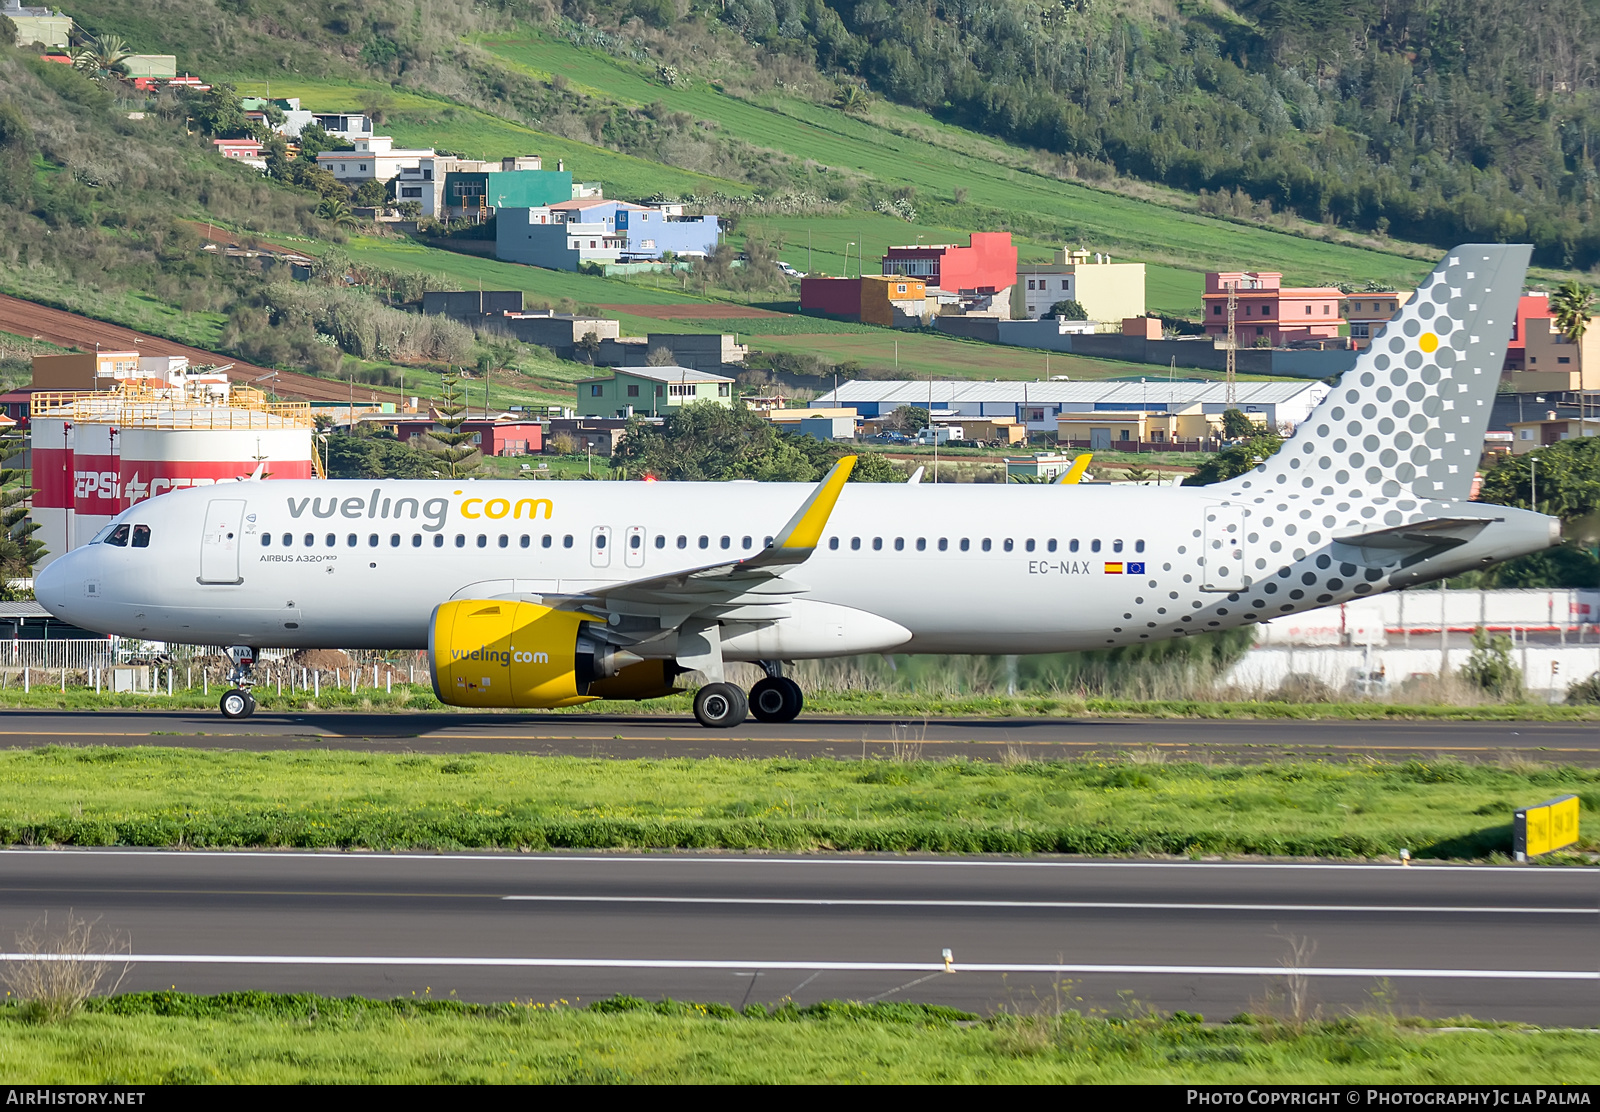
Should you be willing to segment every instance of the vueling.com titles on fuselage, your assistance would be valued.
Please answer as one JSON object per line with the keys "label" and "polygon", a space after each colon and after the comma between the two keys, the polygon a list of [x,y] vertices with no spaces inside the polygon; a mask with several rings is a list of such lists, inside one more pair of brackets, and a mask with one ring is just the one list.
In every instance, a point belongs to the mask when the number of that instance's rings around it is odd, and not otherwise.
{"label": "vueling.com titles on fuselage", "polygon": [[543,651],[533,652],[513,649],[507,650],[493,649],[486,646],[470,651],[451,648],[451,662],[460,662],[464,661],[496,663],[502,666],[509,666],[514,663],[533,663],[544,664],[549,663],[549,655]]}
{"label": "vueling.com titles on fuselage", "polygon": [[[373,488],[370,497],[287,498],[290,517],[300,519],[308,513],[318,519],[342,518],[368,520],[423,520],[422,530],[436,533],[443,528],[449,516],[450,498],[436,497],[423,500],[413,497],[392,498],[384,496],[382,488]],[[458,509],[461,517],[474,520],[488,519],[537,520],[542,510],[545,520],[553,518],[553,503],[551,499],[535,498],[472,497],[460,503]],[[465,492],[458,490],[452,494],[458,496]]]}

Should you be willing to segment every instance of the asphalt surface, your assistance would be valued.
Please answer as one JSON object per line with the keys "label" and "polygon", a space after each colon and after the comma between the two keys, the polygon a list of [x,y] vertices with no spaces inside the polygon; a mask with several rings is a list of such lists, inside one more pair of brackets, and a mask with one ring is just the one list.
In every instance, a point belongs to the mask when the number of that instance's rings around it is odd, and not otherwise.
{"label": "asphalt surface", "polygon": [[505,752],[627,758],[700,757],[963,757],[982,760],[1103,758],[1154,748],[1174,759],[1405,759],[1448,754],[1470,760],[1498,760],[1510,757],[1600,766],[1600,723],[1145,720],[983,718],[931,721],[814,715],[781,726],[749,721],[729,731],[703,730],[691,717],[440,713],[259,713],[246,721],[226,722],[218,712],[0,711],[0,748],[48,745],[159,745],[256,750],[326,748],[428,753]]}
{"label": "asphalt surface", "polygon": [[122,989],[256,990],[584,1002],[618,992],[731,1003],[881,998],[945,1003],[978,1011],[1054,1007],[1057,991],[1073,1007],[1187,1009],[1220,1020],[1240,1011],[1289,1008],[1288,966],[1304,970],[1306,1010],[1379,1005],[1412,1014],[1473,1016],[1585,1027],[1600,1026],[1600,872],[1566,869],[1365,865],[1254,865],[1029,859],[791,858],[724,855],[409,855],[93,850],[0,851],[0,940],[46,914],[58,925],[70,911],[129,943],[135,960]]}

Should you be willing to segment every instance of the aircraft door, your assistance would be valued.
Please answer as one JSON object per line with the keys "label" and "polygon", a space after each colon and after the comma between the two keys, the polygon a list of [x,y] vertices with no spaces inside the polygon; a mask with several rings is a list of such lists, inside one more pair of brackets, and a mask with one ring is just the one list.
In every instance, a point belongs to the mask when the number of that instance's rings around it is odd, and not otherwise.
{"label": "aircraft door", "polygon": [[643,567],[645,555],[645,528],[637,526],[627,527],[625,541],[625,562],[628,567],[634,568]]}
{"label": "aircraft door", "polygon": [[611,528],[606,526],[597,526],[592,530],[591,547],[591,566],[598,568],[606,568],[610,566],[612,533]]}
{"label": "aircraft door", "polygon": [[1204,565],[1202,584],[1202,590],[1225,592],[1237,590],[1249,585],[1249,578],[1245,570],[1244,509],[1237,506],[1208,506],[1204,512]]}
{"label": "aircraft door", "polygon": [[238,499],[213,499],[208,504],[202,541],[200,583],[237,585],[243,582],[240,572],[240,542],[246,501]]}

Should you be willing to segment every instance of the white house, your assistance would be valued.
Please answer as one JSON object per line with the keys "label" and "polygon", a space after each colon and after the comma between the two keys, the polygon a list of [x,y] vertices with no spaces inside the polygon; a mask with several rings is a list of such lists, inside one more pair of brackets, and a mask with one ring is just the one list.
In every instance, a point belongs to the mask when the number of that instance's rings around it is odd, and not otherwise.
{"label": "white house", "polygon": [[329,171],[338,181],[355,184],[374,179],[386,183],[400,176],[405,169],[418,169],[422,160],[436,158],[436,152],[431,149],[394,149],[392,138],[387,136],[371,136],[355,140],[353,150],[323,152],[317,155],[318,166]]}

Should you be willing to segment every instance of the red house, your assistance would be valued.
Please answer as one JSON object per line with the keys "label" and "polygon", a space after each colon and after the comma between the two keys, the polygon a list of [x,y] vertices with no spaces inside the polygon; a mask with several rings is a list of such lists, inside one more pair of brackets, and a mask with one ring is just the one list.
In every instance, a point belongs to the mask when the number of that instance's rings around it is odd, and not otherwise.
{"label": "red house", "polygon": [[1249,347],[1264,339],[1271,346],[1283,346],[1297,341],[1335,339],[1339,337],[1341,291],[1332,287],[1281,287],[1281,272],[1211,272],[1206,275],[1204,306],[1206,335],[1223,339],[1228,335],[1227,308],[1231,286],[1236,297],[1234,325],[1238,345]]}
{"label": "red house", "polygon": [[882,261],[882,274],[917,278],[926,282],[929,296],[948,304],[959,304],[964,311],[974,313],[993,313],[1009,317],[1010,290],[1016,283],[1018,271],[1018,253],[1008,232],[987,233],[975,232],[970,235],[968,246],[946,244],[891,246]]}
{"label": "red house", "polygon": [[1529,320],[1551,319],[1554,315],[1549,306],[1547,292],[1541,291],[1521,296],[1519,300],[1512,335],[1507,347],[1503,371],[1521,371],[1527,369],[1526,358],[1526,339]]}
{"label": "red house", "polygon": [[[542,425],[536,420],[516,418],[499,420],[491,418],[467,420],[461,425],[461,431],[473,435],[473,443],[486,456],[519,456],[542,452],[544,431]],[[434,419],[411,419],[398,421],[394,425],[397,438],[403,442],[432,430],[444,431]]]}

